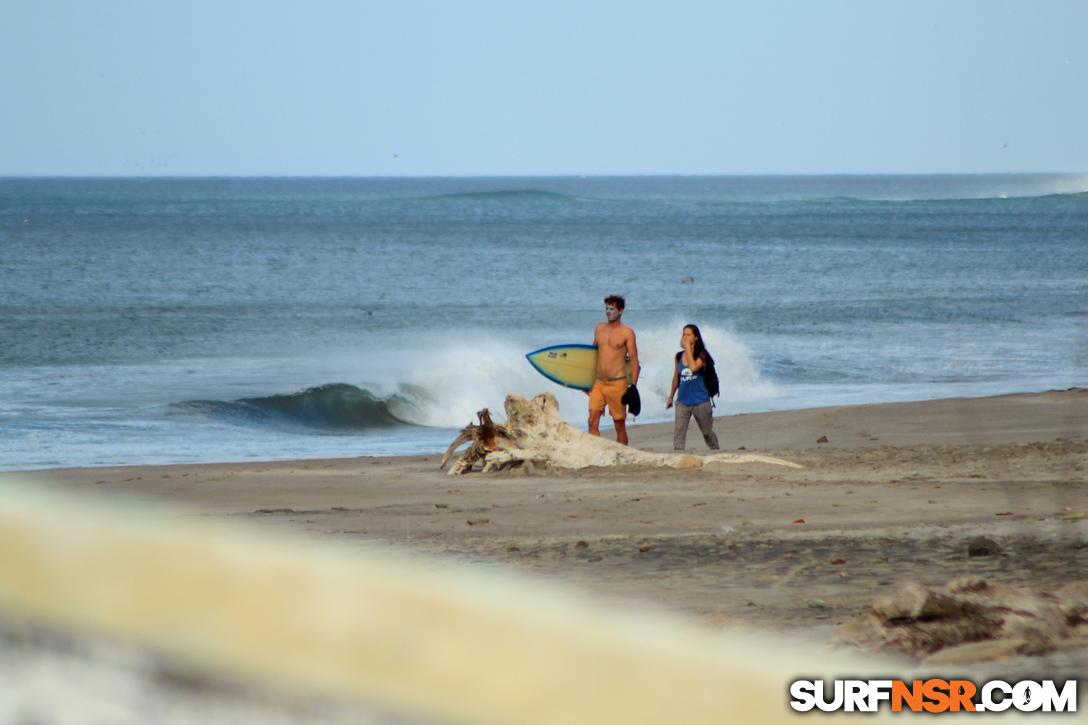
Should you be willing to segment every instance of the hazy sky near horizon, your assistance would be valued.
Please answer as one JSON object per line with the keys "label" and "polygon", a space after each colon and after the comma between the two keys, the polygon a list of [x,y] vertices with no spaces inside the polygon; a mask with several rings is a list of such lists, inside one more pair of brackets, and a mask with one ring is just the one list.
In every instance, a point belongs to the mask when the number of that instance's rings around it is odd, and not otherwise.
{"label": "hazy sky near horizon", "polygon": [[115,1],[0,0],[0,175],[215,175],[332,176],[1088,172],[1088,2],[929,1],[717,2],[398,2]]}

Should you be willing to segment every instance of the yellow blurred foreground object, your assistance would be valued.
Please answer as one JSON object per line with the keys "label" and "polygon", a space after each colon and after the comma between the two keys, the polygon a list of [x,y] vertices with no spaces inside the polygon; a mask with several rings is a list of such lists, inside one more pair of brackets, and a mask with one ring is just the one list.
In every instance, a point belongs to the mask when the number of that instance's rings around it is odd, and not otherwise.
{"label": "yellow blurred foreground object", "polygon": [[[774,723],[806,716],[789,709],[789,683],[797,678],[859,676],[872,667],[856,660],[829,661],[812,649],[768,636],[724,634],[682,626],[663,616],[613,610],[561,590],[465,565],[433,569],[402,558],[308,547],[301,553],[272,538],[230,528],[105,509],[15,487],[0,488],[0,610],[49,626],[120,637],[208,671],[288,686],[298,692],[364,700],[397,713],[459,723],[596,725]],[[858,712],[821,717],[819,721],[857,719]]]}

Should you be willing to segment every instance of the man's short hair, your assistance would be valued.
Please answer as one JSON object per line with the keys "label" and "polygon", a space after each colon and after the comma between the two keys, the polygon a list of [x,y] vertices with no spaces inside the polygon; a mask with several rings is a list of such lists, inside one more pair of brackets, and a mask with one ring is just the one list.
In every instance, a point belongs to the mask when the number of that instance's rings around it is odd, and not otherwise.
{"label": "man's short hair", "polygon": [[625,310],[625,299],[621,296],[615,295],[611,295],[604,299],[605,305],[611,305],[616,307],[620,310]]}

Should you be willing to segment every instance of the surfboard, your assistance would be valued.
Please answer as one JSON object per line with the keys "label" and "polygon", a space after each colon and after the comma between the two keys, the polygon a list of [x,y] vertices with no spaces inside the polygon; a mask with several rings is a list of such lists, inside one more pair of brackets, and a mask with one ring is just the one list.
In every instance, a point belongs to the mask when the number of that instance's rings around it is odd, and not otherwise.
{"label": "surfboard", "polygon": [[[591,345],[579,344],[571,344],[547,347],[525,355],[536,370],[550,380],[566,387],[587,391],[591,389],[596,378],[597,348]],[[627,367],[628,380],[630,377],[630,364],[628,360]]]}

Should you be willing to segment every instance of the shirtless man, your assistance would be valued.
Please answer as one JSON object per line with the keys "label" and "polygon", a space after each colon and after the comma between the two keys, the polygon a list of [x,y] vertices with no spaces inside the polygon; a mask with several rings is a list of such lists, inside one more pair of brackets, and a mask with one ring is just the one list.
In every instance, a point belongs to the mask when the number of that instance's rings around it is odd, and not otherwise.
{"label": "shirtless man", "polygon": [[621,400],[628,387],[625,362],[629,356],[631,364],[631,386],[636,385],[640,370],[634,331],[620,321],[625,305],[624,297],[613,295],[604,300],[607,321],[596,326],[593,344],[598,350],[596,380],[589,394],[589,433],[599,437],[599,422],[607,405],[614,422],[618,443],[628,444],[625,422],[627,411]]}

